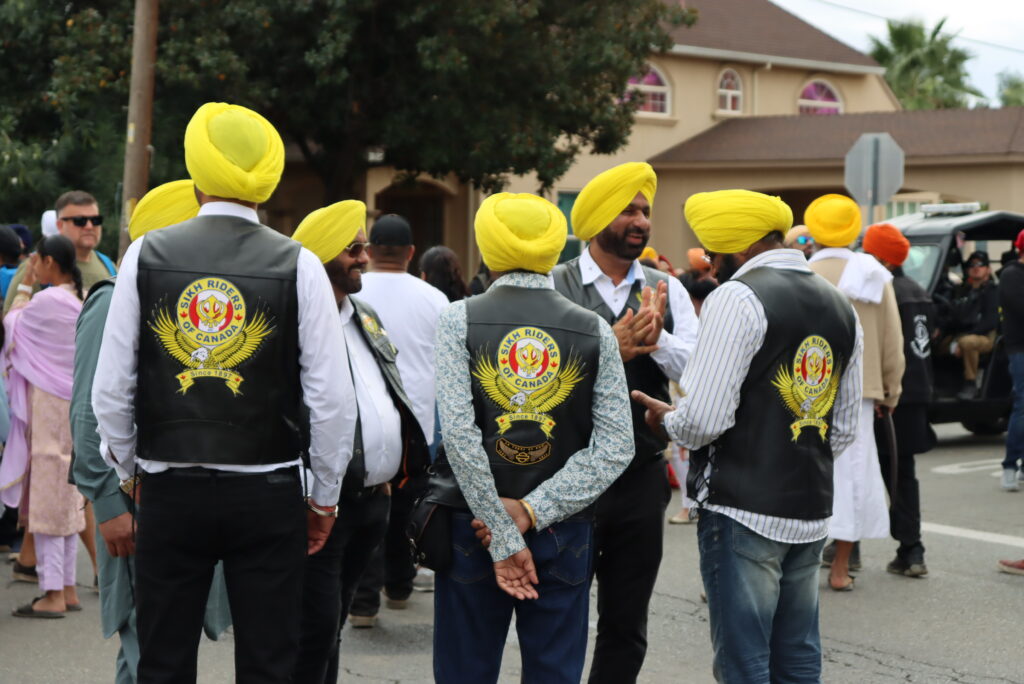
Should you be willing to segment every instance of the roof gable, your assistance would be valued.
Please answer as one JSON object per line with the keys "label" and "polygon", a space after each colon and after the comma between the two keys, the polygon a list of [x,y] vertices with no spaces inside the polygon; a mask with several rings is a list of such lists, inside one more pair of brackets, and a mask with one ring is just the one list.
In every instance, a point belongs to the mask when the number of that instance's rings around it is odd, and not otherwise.
{"label": "roof gable", "polygon": [[698,10],[698,18],[694,27],[679,26],[671,34],[676,44],[682,46],[803,60],[868,67],[879,67],[873,59],[823,32],[817,28],[767,0],[680,0],[686,7]]}
{"label": "roof gable", "polygon": [[710,162],[749,162],[828,161],[842,160],[861,134],[869,132],[888,132],[902,148],[907,158],[977,155],[1024,154],[1024,106],[998,109],[958,109],[882,112],[836,115],[796,115],[738,118],[727,120],[651,158],[650,164],[657,166]]}

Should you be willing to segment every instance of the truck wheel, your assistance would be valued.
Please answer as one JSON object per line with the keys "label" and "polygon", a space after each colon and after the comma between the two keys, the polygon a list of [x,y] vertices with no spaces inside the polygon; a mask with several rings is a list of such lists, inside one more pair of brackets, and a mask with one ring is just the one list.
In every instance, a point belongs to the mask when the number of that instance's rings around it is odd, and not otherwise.
{"label": "truck wheel", "polygon": [[1007,430],[1007,419],[1003,418],[997,419],[983,420],[972,420],[962,421],[962,426],[969,431],[977,435],[996,435],[1001,434]]}

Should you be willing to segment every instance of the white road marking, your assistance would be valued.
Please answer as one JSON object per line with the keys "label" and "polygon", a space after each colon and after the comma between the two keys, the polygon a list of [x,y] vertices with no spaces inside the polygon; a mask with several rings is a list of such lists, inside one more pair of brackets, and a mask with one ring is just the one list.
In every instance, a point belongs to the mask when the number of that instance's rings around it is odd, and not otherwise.
{"label": "white road marking", "polygon": [[921,526],[923,531],[932,533],[981,541],[1013,547],[1024,548],[1024,537],[985,532],[971,529],[926,522],[922,522]]}
{"label": "white road marking", "polygon": [[994,468],[997,474],[1001,474],[1002,458],[992,458],[963,462],[931,468],[931,472],[939,474],[954,475],[966,474],[978,471],[986,471]]}

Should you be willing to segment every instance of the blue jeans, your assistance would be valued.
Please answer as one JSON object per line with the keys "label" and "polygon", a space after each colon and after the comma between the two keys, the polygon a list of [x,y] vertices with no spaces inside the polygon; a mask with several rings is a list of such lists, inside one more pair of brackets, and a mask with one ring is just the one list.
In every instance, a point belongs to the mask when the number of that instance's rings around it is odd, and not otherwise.
{"label": "blue jeans", "polygon": [[480,544],[470,526],[472,515],[457,512],[452,523],[453,563],[448,572],[436,574],[435,581],[434,673],[436,684],[485,684],[498,681],[502,656],[508,630],[514,610],[522,660],[522,680],[526,682],[578,684],[582,677],[587,643],[589,596],[592,565],[592,523],[584,520],[563,521],[539,532],[531,531],[524,535],[538,572],[538,599],[517,601],[497,587],[491,556]]}
{"label": "blue jeans", "polygon": [[1006,456],[1001,467],[1005,469],[1017,469],[1024,460],[1024,352],[1008,354],[1009,366],[1013,389],[1012,394],[1013,403],[1009,420],[1006,439]]}
{"label": "blue jeans", "polygon": [[818,570],[825,539],[800,545],[776,542],[759,535],[725,515],[704,510],[700,515],[698,533],[701,572],[708,601],[716,680],[728,684],[776,684],[819,683],[821,679],[821,656],[818,613]]}

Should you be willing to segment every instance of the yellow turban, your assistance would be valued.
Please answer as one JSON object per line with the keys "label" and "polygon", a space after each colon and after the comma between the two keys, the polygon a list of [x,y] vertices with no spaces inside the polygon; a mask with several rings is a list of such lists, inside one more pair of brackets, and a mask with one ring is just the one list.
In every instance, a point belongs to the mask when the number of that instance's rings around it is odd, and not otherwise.
{"label": "yellow turban", "polygon": [[356,200],[345,200],[317,210],[305,217],[293,233],[292,238],[314,253],[324,263],[330,262],[349,246],[366,224],[366,207],[363,202]]}
{"label": "yellow turban", "polygon": [[630,162],[616,166],[601,173],[588,182],[576,198],[571,214],[571,221],[574,234],[581,240],[589,240],[606,228],[633,200],[639,192],[653,205],[657,184],[657,177],[652,167],[644,162]]}
{"label": "yellow turban", "polygon": [[735,189],[695,194],[688,198],[684,206],[685,217],[702,245],[711,253],[740,253],[772,231],[787,232],[791,226],[793,220],[791,208],[778,197],[746,190]]}
{"label": "yellow turban", "polygon": [[659,255],[655,249],[650,246],[646,246],[638,258],[641,260],[645,259],[649,259],[656,262],[659,258]]}
{"label": "yellow turban", "polygon": [[804,214],[804,221],[816,243],[826,247],[845,247],[854,242],[861,232],[861,214],[858,206],[851,198],[836,194],[827,194],[816,199],[809,205]]}
{"label": "yellow turban", "polygon": [[194,191],[194,182],[188,178],[163,184],[147,192],[136,205],[129,220],[129,232],[132,241],[153,230],[173,225],[195,217],[200,209]]}
{"label": "yellow turban", "polygon": [[529,194],[497,193],[486,198],[476,213],[475,224],[476,241],[484,261],[492,271],[508,271],[520,269],[547,274],[556,264],[567,238],[567,225],[563,213],[550,202],[536,195]]}
{"label": "yellow turban", "polygon": [[222,103],[206,103],[197,110],[186,128],[184,144],[186,166],[197,187],[205,194],[256,203],[263,203],[271,196],[279,181],[284,167],[284,146],[280,136],[272,124],[259,114],[244,107]]}

